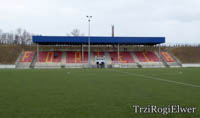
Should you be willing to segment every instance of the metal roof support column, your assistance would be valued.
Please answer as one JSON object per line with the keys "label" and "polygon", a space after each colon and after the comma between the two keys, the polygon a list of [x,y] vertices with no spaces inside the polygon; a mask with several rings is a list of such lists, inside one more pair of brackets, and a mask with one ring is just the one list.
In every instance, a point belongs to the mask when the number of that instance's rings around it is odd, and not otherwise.
{"label": "metal roof support column", "polygon": [[161,53],[161,47],[159,43],[159,56]]}
{"label": "metal roof support column", "polygon": [[82,43],[81,47],[82,45],[82,63],[86,63],[84,61],[84,47]]}
{"label": "metal roof support column", "polygon": [[160,43],[159,46],[159,53],[158,51],[159,55],[159,60],[161,64],[161,52]]}
{"label": "metal roof support column", "polygon": [[120,47],[118,42],[118,64],[120,64],[120,51],[119,53],[120,50],[119,49]]}
{"label": "metal roof support column", "polygon": [[39,44],[37,44],[37,63],[39,60]]}

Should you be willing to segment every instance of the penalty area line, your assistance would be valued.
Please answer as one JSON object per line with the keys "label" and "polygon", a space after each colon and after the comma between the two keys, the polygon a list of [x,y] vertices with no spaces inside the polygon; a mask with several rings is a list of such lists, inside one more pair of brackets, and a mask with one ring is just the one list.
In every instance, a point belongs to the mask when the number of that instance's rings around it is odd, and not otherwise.
{"label": "penalty area line", "polygon": [[147,76],[140,74],[132,73],[123,71],[122,73],[122,71],[110,70],[112,71],[125,74],[136,76],[144,78],[148,79],[146,78],[150,79],[160,81],[171,83],[182,85],[190,87],[193,87],[200,88],[200,86],[198,85],[196,85],[188,83],[180,82],[172,80],[168,80],[156,77],[151,76]]}

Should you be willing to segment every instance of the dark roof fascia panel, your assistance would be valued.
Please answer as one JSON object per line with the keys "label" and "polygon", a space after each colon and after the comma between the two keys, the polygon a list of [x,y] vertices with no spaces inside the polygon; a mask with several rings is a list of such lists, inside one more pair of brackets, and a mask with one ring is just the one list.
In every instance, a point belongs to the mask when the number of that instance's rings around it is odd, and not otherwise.
{"label": "dark roof fascia panel", "polygon": [[[91,44],[124,44],[135,44],[139,45],[158,44],[165,43],[165,37],[90,37]],[[86,44],[88,43],[88,39],[89,37],[85,36],[80,37],[62,36],[33,36],[32,38],[34,43],[43,44],[47,44],[51,45],[56,44]]]}

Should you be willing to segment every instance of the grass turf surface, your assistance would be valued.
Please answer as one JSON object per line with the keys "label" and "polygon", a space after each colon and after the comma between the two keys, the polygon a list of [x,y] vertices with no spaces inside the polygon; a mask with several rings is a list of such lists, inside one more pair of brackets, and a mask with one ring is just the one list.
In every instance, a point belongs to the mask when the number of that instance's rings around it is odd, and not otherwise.
{"label": "grass turf surface", "polygon": [[[178,69],[69,69],[47,70],[0,70],[0,118],[200,118],[200,87],[196,87],[175,83],[174,82],[155,80],[147,77],[155,77],[164,80],[168,80],[200,86],[200,68],[182,68]],[[134,113],[133,105],[139,105],[143,106],[152,105],[162,106],[173,105],[178,105],[190,107],[196,107],[197,109],[196,113],[190,114],[171,114],[167,115],[153,114],[138,114]]]}

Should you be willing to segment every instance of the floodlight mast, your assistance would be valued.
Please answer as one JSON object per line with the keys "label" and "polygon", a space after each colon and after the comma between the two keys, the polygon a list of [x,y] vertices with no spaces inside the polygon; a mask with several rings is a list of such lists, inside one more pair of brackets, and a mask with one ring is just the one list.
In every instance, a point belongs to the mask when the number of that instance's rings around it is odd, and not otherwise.
{"label": "floodlight mast", "polygon": [[90,52],[91,54],[90,49],[90,24],[92,17],[93,16],[86,16],[88,19],[88,26],[89,24],[88,31],[88,67],[90,68],[91,67],[90,60]]}

